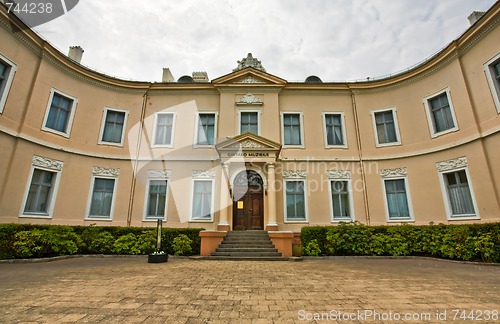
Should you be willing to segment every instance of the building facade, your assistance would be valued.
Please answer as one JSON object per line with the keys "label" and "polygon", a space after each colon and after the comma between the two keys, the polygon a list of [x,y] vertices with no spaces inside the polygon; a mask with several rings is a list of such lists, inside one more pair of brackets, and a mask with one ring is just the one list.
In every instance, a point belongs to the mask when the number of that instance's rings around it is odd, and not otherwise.
{"label": "building facade", "polygon": [[325,225],[354,221],[372,225],[408,223],[418,225],[433,223],[500,222],[500,6],[498,2],[463,34],[427,61],[405,72],[387,78],[360,82],[323,82],[313,75],[302,82],[289,82],[266,71],[260,61],[249,55],[240,61],[232,72],[210,81],[204,72],[182,77],[175,83],[168,70],[164,82],[138,82],[121,80],[90,70],[57,50],[0,6],[0,223],[136,226],[154,226],[157,219],[163,219],[167,227],[202,227],[208,230],[235,230],[262,229],[297,232],[304,226]]}

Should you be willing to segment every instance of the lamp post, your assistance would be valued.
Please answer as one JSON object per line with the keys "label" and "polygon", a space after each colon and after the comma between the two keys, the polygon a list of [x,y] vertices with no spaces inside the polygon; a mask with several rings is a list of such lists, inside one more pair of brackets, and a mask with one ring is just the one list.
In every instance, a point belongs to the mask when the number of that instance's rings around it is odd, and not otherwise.
{"label": "lamp post", "polygon": [[148,259],[148,263],[160,263],[167,262],[168,260],[168,256],[165,252],[161,251],[162,227],[162,220],[158,218],[157,223],[156,244],[155,251],[151,254],[149,254]]}

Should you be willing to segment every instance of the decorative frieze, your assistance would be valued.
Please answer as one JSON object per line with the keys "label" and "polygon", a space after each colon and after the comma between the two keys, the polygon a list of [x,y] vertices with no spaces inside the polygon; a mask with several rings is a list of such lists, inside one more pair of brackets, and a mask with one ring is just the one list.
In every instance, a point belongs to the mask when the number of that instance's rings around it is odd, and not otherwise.
{"label": "decorative frieze", "polygon": [[304,179],[308,176],[307,175],[306,171],[298,171],[288,170],[284,170],[283,173],[283,177],[287,179]]}
{"label": "decorative frieze", "polygon": [[252,76],[250,75],[246,77],[245,78],[240,80],[234,83],[251,84],[257,84],[266,83],[264,82],[256,79]]}
{"label": "decorative frieze", "polygon": [[215,178],[216,174],[215,170],[193,170],[192,173],[192,177],[195,178],[206,178],[211,179]]}
{"label": "decorative frieze", "polygon": [[259,105],[259,106],[263,104],[262,100],[250,93],[247,93],[247,94],[240,98],[239,101],[236,102],[236,105]]}
{"label": "decorative frieze", "polygon": [[35,166],[41,167],[57,171],[61,171],[63,166],[63,162],[40,156],[34,155],[32,159],[32,164]]}
{"label": "decorative frieze", "polygon": [[435,163],[437,168],[439,172],[456,169],[468,166],[466,157],[461,157],[455,159],[439,162]]}
{"label": "decorative frieze", "polygon": [[327,173],[328,179],[351,179],[351,171],[341,170],[328,170]]}
{"label": "decorative frieze", "polygon": [[148,170],[148,177],[151,178],[162,178],[160,179],[170,178],[171,176],[171,170],[167,170],[160,169],[156,170]]}
{"label": "decorative frieze", "polygon": [[386,169],[381,169],[379,173],[380,173],[381,177],[387,178],[388,177],[405,177],[407,174],[407,168],[405,167],[400,167],[402,168]]}
{"label": "decorative frieze", "polygon": [[94,166],[92,172],[94,176],[101,176],[114,177],[118,177],[119,175],[120,169],[118,168],[109,168]]}

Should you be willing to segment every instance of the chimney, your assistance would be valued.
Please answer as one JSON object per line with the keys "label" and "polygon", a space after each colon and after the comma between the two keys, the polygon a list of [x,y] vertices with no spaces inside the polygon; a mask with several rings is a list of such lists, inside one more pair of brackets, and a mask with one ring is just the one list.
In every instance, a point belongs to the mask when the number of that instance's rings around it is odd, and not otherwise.
{"label": "chimney", "polygon": [[173,76],[169,68],[163,68],[163,71],[162,82],[173,82],[175,81]]}
{"label": "chimney", "polygon": [[194,72],[192,73],[192,77],[195,83],[196,82],[209,82],[208,76],[207,72],[203,72],[205,71],[201,72]]}
{"label": "chimney", "polygon": [[80,46],[71,46],[69,50],[68,57],[78,63],[81,63],[81,61],[84,51]]}
{"label": "chimney", "polygon": [[470,23],[470,25],[472,25],[482,17],[485,13],[486,12],[477,11],[473,11],[468,17],[468,19]]}

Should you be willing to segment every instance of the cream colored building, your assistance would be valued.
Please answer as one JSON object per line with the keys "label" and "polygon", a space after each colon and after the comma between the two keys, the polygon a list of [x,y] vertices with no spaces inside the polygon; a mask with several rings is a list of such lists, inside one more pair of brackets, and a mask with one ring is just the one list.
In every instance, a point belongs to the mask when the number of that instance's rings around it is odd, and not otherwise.
{"label": "cream colored building", "polygon": [[[462,35],[433,57],[408,71],[387,78],[357,82],[324,82],[313,76],[302,82],[289,82],[266,71],[260,61],[249,55],[239,62],[233,71],[211,80],[202,71],[174,80],[169,70],[164,69],[164,82],[137,82],[121,80],[95,72],[78,63],[82,51],[77,47],[71,49],[72,59],[61,53],[18,20],[9,21],[5,6],[0,7],[0,222],[7,223],[138,226],[153,226],[160,217],[168,227],[202,227],[208,229],[265,229],[297,232],[304,226],[336,224],[341,221],[357,221],[371,225],[408,223],[412,224],[482,222],[500,222],[500,6],[498,2]],[[264,62],[271,71],[273,62]]]}

